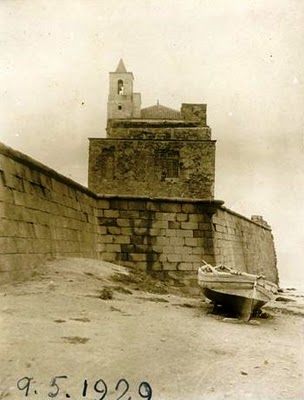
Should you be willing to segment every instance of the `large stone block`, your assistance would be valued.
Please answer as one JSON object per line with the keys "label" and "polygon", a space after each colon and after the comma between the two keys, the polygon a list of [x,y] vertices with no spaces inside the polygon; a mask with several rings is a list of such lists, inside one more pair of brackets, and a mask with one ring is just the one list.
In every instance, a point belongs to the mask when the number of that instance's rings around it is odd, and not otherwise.
{"label": "large stone block", "polygon": [[148,256],[144,253],[129,253],[129,260],[132,261],[136,262],[139,261],[146,261],[147,257]]}
{"label": "large stone block", "polygon": [[32,244],[33,252],[36,253],[51,253],[53,249],[52,243],[50,240],[44,239],[40,239],[36,238],[35,240],[32,240]]}
{"label": "large stone block", "polygon": [[176,215],[177,215],[174,211],[173,213],[169,212],[157,212],[156,215],[156,220],[161,221],[165,221],[172,222],[176,221]]}
{"label": "large stone block", "polygon": [[163,226],[166,227],[168,227],[170,229],[180,229],[181,227],[181,223],[176,221],[168,221],[168,222],[167,226]]}
{"label": "large stone block", "polygon": [[176,220],[181,222],[184,221],[182,222],[187,222],[189,219],[189,214],[187,213],[177,213],[176,216]]}
{"label": "large stone block", "polygon": [[2,188],[0,185],[0,202],[12,204],[14,203],[14,194],[13,196],[14,191],[13,189],[6,187],[2,186]]}
{"label": "large stone block", "polygon": [[172,221],[161,220],[163,221],[159,220],[157,221],[153,221],[152,224],[153,228],[160,228],[167,229],[169,227],[171,229],[172,229],[170,225],[170,222]]}
{"label": "large stone block", "polygon": [[134,233],[134,229],[132,228],[126,228],[122,227],[121,230],[121,234],[124,235],[133,235]]}
{"label": "large stone block", "polygon": [[19,232],[18,221],[16,221],[14,220],[1,218],[0,221],[0,236],[7,237],[14,237],[18,236]]}
{"label": "large stone block", "polygon": [[[110,209],[115,210],[128,210],[128,200],[118,199],[111,199],[111,200],[107,202]],[[100,203],[100,200],[99,201]]]}
{"label": "large stone block", "polygon": [[185,245],[188,246],[193,247],[197,247],[202,244],[198,242],[201,240],[198,238],[192,238],[189,237],[185,238]]}
{"label": "large stone block", "polygon": [[177,203],[173,203],[167,202],[169,203],[164,202],[162,203],[160,203],[160,209],[162,212],[175,213],[181,212],[181,204]]}
{"label": "large stone block", "polygon": [[176,246],[181,246],[183,247],[185,243],[185,238],[183,237],[170,237],[169,243],[171,244],[169,245]]}
{"label": "large stone block", "polygon": [[198,228],[198,222],[181,222],[181,227],[182,229],[191,230],[197,230]]}
{"label": "large stone block", "polygon": [[139,218],[142,219],[154,220],[157,219],[156,216],[156,211],[146,210],[142,211],[139,211]]}
{"label": "large stone block", "polygon": [[14,174],[10,173],[6,173],[5,176],[5,186],[7,186],[7,187],[15,190],[20,192],[24,192],[24,186],[23,179],[20,177]]}
{"label": "large stone block", "polygon": [[130,225],[130,220],[126,218],[118,218],[117,221],[117,226],[122,227],[130,227],[131,223]]}
{"label": "large stone block", "polygon": [[183,238],[189,237],[193,237],[193,230],[176,230],[176,236],[179,237],[185,237]]}
{"label": "large stone block", "polygon": [[34,236],[38,238],[51,239],[51,230],[49,226],[50,225],[43,225],[35,224],[34,227]]}
{"label": "large stone block", "polygon": [[[150,236],[157,236],[161,237],[166,236],[173,236],[174,234],[175,233],[171,230],[169,230],[158,228],[153,228],[149,229],[149,232],[148,232]],[[147,231],[143,231],[142,234],[143,234],[147,233]],[[137,234],[139,234],[138,230],[137,229]]]}
{"label": "large stone block", "polygon": [[122,250],[122,248],[120,244],[107,244],[109,243],[105,244],[106,248],[106,252],[110,253],[114,253],[121,252]]}
{"label": "large stone block", "polygon": [[35,224],[30,222],[28,222],[18,221],[18,235],[15,235],[19,237],[34,238],[35,236]]}
{"label": "large stone block", "polygon": [[166,257],[167,255],[167,260],[170,262],[177,262],[181,261],[181,258],[179,254],[174,253],[172,254],[167,254]]}
{"label": "large stone block", "polygon": [[116,235],[118,236],[114,236],[114,243],[121,244],[129,244],[131,243],[130,236]]}
{"label": "large stone block", "polygon": [[164,271],[176,271],[177,269],[177,262],[163,262],[162,265]]}
{"label": "large stone block", "polygon": [[200,222],[199,225],[199,229],[205,231],[211,231],[212,229],[211,224],[206,222]]}
{"label": "large stone block", "polygon": [[18,252],[16,242],[14,237],[0,237],[0,245],[1,253],[4,254],[8,254],[12,253],[13,254]]}
{"label": "large stone block", "polygon": [[33,244],[32,246],[33,240],[34,239],[21,238],[17,238],[15,239],[16,247],[17,251],[15,252],[22,254],[30,253],[34,253]]}
{"label": "large stone block", "polygon": [[121,215],[120,214],[119,210],[107,209],[109,210],[104,210],[104,217],[107,218],[117,218]]}
{"label": "large stone block", "polygon": [[192,254],[192,249],[191,247],[181,246],[174,246],[174,253],[179,255],[184,254]]}
{"label": "large stone block", "polygon": [[121,210],[120,212],[120,216],[121,218],[130,219],[140,218],[140,212],[142,211],[132,210]]}
{"label": "large stone block", "polygon": [[178,269],[180,271],[189,271],[193,270],[193,264],[190,262],[181,262],[180,264],[179,262]]}
{"label": "large stone block", "polygon": [[167,246],[171,243],[171,239],[174,237],[158,236],[154,239],[156,240],[156,244],[162,246]]}
{"label": "large stone block", "polygon": [[129,199],[128,204],[128,209],[131,210],[146,210],[147,206],[145,201],[137,200],[139,201],[130,201]]}
{"label": "large stone block", "polygon": [[201,258],[200,255],[192,254],[183,254],[182,257],[182,261],[187,262],[200,262]]}
{"label": "large stone block", "polygon": [[188,214],[193,213],[191,214],[196,214],[197,212],[197,205],[195,204],[189,203],[185,203],[183,204],[182,205],[182,212]]}
{"label": "large stone block", "polygon": [[128,236],[129,240],[129,243],[136,244],[136,245],[140,245],[146,243],[144,244],[148,244],[146,239],[148,238],[141,235],[131,235],[133,236]]}

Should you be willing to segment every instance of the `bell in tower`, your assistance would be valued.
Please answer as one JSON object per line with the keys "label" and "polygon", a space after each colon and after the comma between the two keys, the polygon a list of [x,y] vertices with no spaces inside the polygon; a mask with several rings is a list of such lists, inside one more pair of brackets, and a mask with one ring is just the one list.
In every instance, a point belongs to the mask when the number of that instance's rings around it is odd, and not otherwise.
{"label": "bell in tower", "polygon": [[110,84],[108,100],[108,106],[107,119],[121,119],[140,118],[141,100],[140,93],[133,93],[133,79],[134,81],[133,73],[127,71],[122,59],[120,59],[119,63],[115,71],[116,72],[110,72]]}

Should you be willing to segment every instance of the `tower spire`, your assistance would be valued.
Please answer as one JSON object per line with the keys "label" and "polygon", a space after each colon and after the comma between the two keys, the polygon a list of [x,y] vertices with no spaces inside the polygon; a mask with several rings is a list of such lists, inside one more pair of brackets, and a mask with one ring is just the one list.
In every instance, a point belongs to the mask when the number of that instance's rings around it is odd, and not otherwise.
{"label": "tower spire", "polygon": [[122,58],[121,58],[115,72],[120,73],[127,73],[127,71]]}

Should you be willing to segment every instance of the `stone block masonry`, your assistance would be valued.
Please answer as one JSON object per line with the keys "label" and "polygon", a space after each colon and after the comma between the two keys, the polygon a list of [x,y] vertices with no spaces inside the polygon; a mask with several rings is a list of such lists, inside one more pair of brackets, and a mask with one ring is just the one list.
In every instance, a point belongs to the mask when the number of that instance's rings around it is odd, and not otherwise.
{"label": "stone block masonry", "polygon": [[44,261],[47,257],[54,256],[98,257],[97,248],[100,231],[96,218],[96,206],[97,196],[87,189],[21,153],[0,144],[0,282],[6,282],[27,277],[31,275],[35,266]]}
{"label": "stone block masonry", "polygon": [[243,271],[264,276],[271,281],[277,283],[279,279],[276,265],[277,263],[272,232],[269,226],[261,217],[253,216],[250,220],[224,207],[219,207],[213,217],[213,234],[215,262],[224,264]]}
{"label": "stone block masonry", "polygon": [[102,259],[111,262],[122,264],[131,268],[137,268],[163,280],[169,281],[172,285],[195,289],[197,293],[197,271],[203,259],[212,263],[214,262],[213,246],[210,240],[210,234],[212,223],[212,215],[214,204],[219,205],[221,202],[186,199],[157,198],[157,199],[125,197],[113,197],[108,197],[107,202],[98,203],[97,217],[99,226],[104,230],[105,234],[101,239],[102,243],[99,248]]}
{"label": "stone block masonry", "polygon": [[90,138],[89,176],[89,188],[95,192],[101,194],[133,195],[137,193],[143,196],[161,197],[170,197],[202,199],[212,199],[214,191],[215,159],[215,141],[207,140],[185,140],[123,139],[104,139]]}
{"label": "stone block masonry", "polygon": [[271,230],[259,218],[251,221],[224,208],[221,201],[180,198],[157,198],[129,196],[97,195],[93,192],[21,153],[0,144],[0,283],[23,279],[31,275],[36,265],[43,262],[47,257],[60,256],[86,257],[97,258],[144,271],[175,286],[184,287],[187,292],[198,293],[197,278],[197,271],[202,259],[213,264],[223,261],[235,268],[250,272],[262,273],[273,281],[277,280],[276,260]]}

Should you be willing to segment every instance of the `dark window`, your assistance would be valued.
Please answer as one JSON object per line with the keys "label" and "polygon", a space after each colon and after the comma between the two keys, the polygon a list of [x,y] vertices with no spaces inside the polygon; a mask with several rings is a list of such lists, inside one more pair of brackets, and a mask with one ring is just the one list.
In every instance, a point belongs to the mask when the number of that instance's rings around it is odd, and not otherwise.
{"label": "dark window", "polygon": [[156,150],[156,157],[155,157],[157,165],[160,166],[161,170],[161,179],[170,178],[177,178],[179,175],[179,151],[175,150],[167,149]]}
{"label": "dark window", "polygon": [[123,80],[120,79],[119,81],[118,79],[117,92],[119,95],[123,95],[124,85]]}
{"label": "dark window", "polygon": [[170,178],[174,178],[178,177],[179,173],[179,163],[178,159],[172,159],[168,158],[165,162],[166,165],[165,166],[167,170],[167,177]]}
{"label": "dark window", "polygon": [[120,104],[118,107],[118,110],[122,110],[122,106]]}

